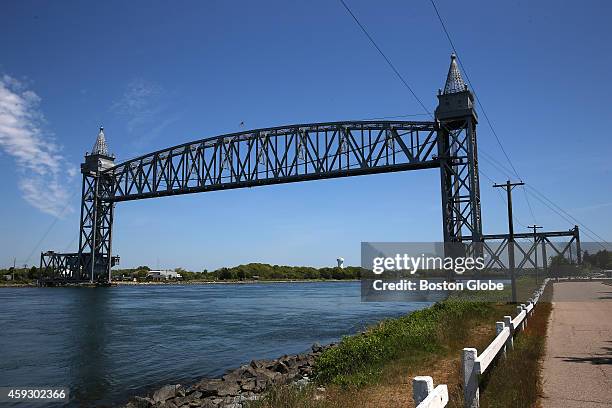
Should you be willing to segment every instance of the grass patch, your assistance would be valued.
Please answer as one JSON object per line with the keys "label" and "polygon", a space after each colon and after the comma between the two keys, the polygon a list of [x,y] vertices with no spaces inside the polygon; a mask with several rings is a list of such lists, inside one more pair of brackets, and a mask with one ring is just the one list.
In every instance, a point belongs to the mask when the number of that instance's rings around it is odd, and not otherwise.
{"label": "grass patch", "polygon": [[499,361],[481,385],[481,408],[523,408],[536,406],[542,391],[541,375],[542,363],[545,352],[546,336],[549,316],[552,309],[550,301],[552,293],[552,285],[549,285],[545,291],[542,300],[534,310],[534,314],[528,321],[528,325],[525,331],[520,332],[514,343],[514,350],[508,353],[507,358]]}
{"label": "grass patch", "polygon": [[436,304],[427,309],[416,311],[406,316],[394,319],[384,320],[361,335],[343,337],[337,347],[326,350],[317,360],[315,366],[315,379],[317,383],[347,386],[361,386],[375,381],[380,378],[384,364],[407,355],[418,360],[432,354],[444,354],[448,349],[447,344],[465,337],[470,326],[467,322],[493,313],[495,309],[489,304],[485,303],[448,300]]}
{"label": "grass patch", "polygon": [[[384,407],[412,406],[411,378],[416,375],[432,375],[436,384],[448,384],[450,396],[449,408],[463,407],[463,400],[460,369],[460,356],[462,347],[474,347],[482,351],[495,336],[495,321],[500,321],[503,315],[516,315],[516,306],[498,301],[507,297],[508,293],[499,294],[497,298],[491,298],[490,294],[460,293],[429,308],[398,318],[385,320],[371,327],[363,334],[344,337],[336,347],[326,350],[315,362],[315,383],[301,389],[294,386],[273,387],[261,400],[248,403],[248,408],[270,408],[285,407],[297,408]],[[517,280],[517,291],[521,294],[533,293],[536,287],[534,280],[522,277]],[[546,303],[540,303],[528,328],[535,331],[538,309]],[[507,405],[503,402],[489,407],[523,406],[514,404]],[[492,385],[498,378],[490,374],[488,381]],[[325,386],[325,392],[318,391],[317,386]],[[522,343],[517,339],[516,346],[517,351]]]}

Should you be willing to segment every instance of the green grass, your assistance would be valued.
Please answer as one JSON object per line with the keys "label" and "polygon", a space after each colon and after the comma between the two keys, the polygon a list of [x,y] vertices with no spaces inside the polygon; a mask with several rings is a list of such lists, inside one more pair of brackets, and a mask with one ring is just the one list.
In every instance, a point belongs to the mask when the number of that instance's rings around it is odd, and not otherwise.
{"label": "green grass", "polygon": [[[338,345],[325,351],[315,362],[315,378],[318,384],[329,384],[359,386],[375,381],[379,376],[385,363],[409,354],[413,356],[444,353],[447,348],[444,339],[448,340],[447,330],[451,327],[466,326],[466,318],[473,319],[493,312],[492,305],[485,303],[448,300],[399,318],[385,320],[368,330],[364,334],[344,337]],[[453,331],[453,337],[459,336],[458,331]]]}
{"label": "green grass", "polygon": [[[334,408],[344,406],[365,406],[364,396],[359,390],[369,390],[382,384],[405,384],[407,373],[419,373],[430,375],[425,368],[435,366],[436,362],[457,359],[463,347],[472,346],[480,349],[490,342],[494,336],[493,323],[505,315],[516,315],[516,306],[499,301],[508,297],[508,293],[502,293],[492,297],[488,294],[468,292],[462,292],[432,306],[398,318],[384,320],[368,329],[365,333],[351,336],[345,336],[336,347],[328,349],[319,356],[315,364],[315,384],[300,389],[292,386],[272,387],[261,400],[249,403],[250,408],[298,407],[303,408]],[[449,389],[453,395],[453,406],[461,406],[462,402],[458,370],[448,378]],[[534,279],[522,278],[517,279],[518,294],[532,294],[536,287]],[[324,386],[333,391],[324,398],[316,392],[316,386]],[[522,347],[522,341],[517,340],[517,351]],[[487,327],[489,331],[475,330],[478,327]],[[495,380],[492,374],[488,380],[493,384]],[[505,405],[488,405],[492,408]]]}

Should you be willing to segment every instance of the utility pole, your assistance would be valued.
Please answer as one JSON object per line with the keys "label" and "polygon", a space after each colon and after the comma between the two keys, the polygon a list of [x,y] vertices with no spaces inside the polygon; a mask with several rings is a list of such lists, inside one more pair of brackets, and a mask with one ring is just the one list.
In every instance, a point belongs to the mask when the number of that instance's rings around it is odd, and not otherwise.
{"label": "utility pole", "polygon": [[514,245],[514,228],[513,223],[512,200],[512,189],[516,186],[524,185],[524,182],[511,183],[509,179],[505,184],[494,184],[493,188],[505,188],[507,195],[508,228],[509,229],[508,244],[508,249],[509,267],[511,279],[512,299],[513,304],[517,302],[517,301],[515,270]]}
{"label": "utility pole", "polygon": [[544,228],[541,226],[539,226],[535,224],[527,227],[533,229],[534,243],[535,266],[535,275],[536,287],[538,284],[539,279],[538,274],[538,259],[537,254],[538,250],[537,241],[537,229]]}

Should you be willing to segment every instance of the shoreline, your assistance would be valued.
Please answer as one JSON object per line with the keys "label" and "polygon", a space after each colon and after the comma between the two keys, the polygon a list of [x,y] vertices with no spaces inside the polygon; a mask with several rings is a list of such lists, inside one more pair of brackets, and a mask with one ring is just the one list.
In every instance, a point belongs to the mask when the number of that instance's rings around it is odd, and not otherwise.
{"label": "shoreline", "polygon": [[[227,284],[234,284],[238,285],[243,284],[268,284],[291,283],[313,283],[336,282],[359,282],[359,279],[304,279],[302,280],[255,280],[233,281],[231,280],[225,281],[159,281],[141,282],[119,281],[113,281],[110,286],[139,286],[162,285],[204,285]],[[20,283],[12,284],[0,283],[0,288],[36,288],[40,286],[34,283]],[[69,287],[78,287],[78,285],[70,285]]]}
{"label": "shoreline", "polygon": [[311,283],[334,282],[359,282],[359,279],[298,279],[294,280],[247,280],[239,281],[235,280],[221,281],[164,281],[139,282],[121,281],[111,283],[118,286],[123,285],[127,286],[150,285],[197,285],[220,284],[253,284],[268,283],[272,284],[283,283]]}
{"label": "shoreline", "polygon": [[309,351],[300,354],[284,355],[275,359],[251,360],[248,364],[244,364],[237,368],[227,370],[223,376],[216,378],[201,378],[191,385],[169,384],[150,392],[145,396],[132,396],[122,408],[180,407],[233,408],[241,408],[246,403],[260,399],[266,391],[273,387],[283,385],[296,384],[302,387],[310,383],[316,358],[326,350],[337,345],[337,342],[322,346],[315,342]]}

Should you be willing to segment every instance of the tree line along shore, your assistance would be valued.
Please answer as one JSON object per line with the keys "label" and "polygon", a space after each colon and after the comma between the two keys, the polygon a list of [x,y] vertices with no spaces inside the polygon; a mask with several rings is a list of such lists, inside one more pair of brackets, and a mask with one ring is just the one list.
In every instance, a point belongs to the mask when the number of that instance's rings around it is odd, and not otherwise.
{"label": "tree line along shore", "polygon": [[[325,267],[319,268],[303,266],[272,265],[264,263],[249,263],[231,267],[223,267],[213,271],[204,270],[200,271],[192,271],[179,267],[172,270],[173,275],[181,275],[179,277],[164,279],[164,281],[187,282],[234,282],[257,281],[307,281],[330,280],[351,280],[360,279],[362,274],[362,268],[353,266],[341,267]],[[34,285],[38,279],[46,274],[35,266],[27,267],[13,267],[0,269],[0,286],[21,285]],[[144,265],[135,268],[119,269],[112,270],[112,280],[118,282],[122,281],[133,282],[155,282],[155,278],[151,276],[152,268]],[[604,250],[591,254],[584,250],[582,257],[581,271],[598,270],[612,270],[612,252]],[[566,267],[577,268],[569,260],[560,255],[549,257],[549,267]]]}
{"label": "tree line along shore", "polygon": [[[163,281],[184,282],[226,282],[269,281],[308,281],[331,280],[352,280],[359,279],[361,275],[361,267],[348,266],[343,268],[335,267],[326,267],[320,268],[300,266],[273,265],[261,263],[250,263],[231,267],[223,267],[213,271],[190,271],[183,268],[176,268],[172,271],[176,277],[169,277]],[[0,269],[0,277],[2,277],[2,283],[10,285],[22,285],[33,284],[40,276],[41,271],[33,265],[31,268],[16,268]],[[151,276],[152,268],[145,265],[134,268],[112,270],[112,280],[118,282],[122,281],[131,282],[155,282],[160,280]]]}

